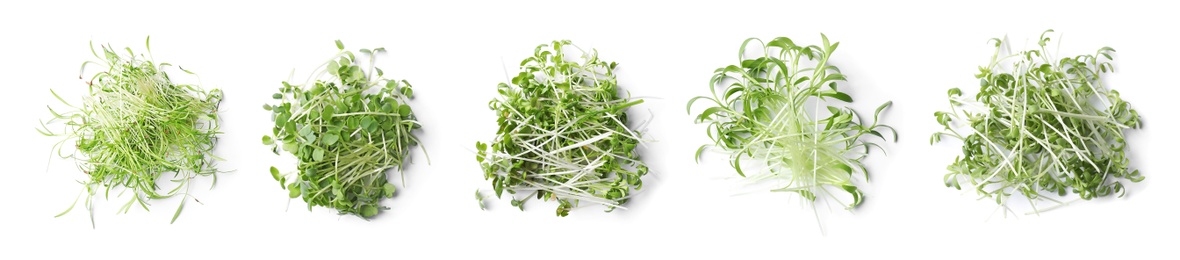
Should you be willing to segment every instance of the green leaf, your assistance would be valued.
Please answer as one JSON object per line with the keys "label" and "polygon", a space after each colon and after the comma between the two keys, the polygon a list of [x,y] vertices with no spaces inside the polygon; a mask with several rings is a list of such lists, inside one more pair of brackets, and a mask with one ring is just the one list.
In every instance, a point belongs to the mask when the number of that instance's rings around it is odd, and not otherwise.
{"label": "green leaf", "polygon": [[701,145],[696,151],[694,155],[694,160],[695,158],[696,163],[700,164],[700,158],[703,152],[704,152],[708,145]]}
{"label": "green leaf", "polygon": [[344,46],[342,42],[343,41],[337,40],[335,41],[336,47],[340,50],[344,50]]}
{"label": "green leaf", "polygon": [[383,186],[383,195],[386,197],[393,197],[394,194],[396,190],[395,186],[391,183],[385,183]]}
{"label": "green leaf", "polygon": [[486,206],[484,204],[484,196],[480,193],[479,189],[476,189],[475,194],[477,201],[481,210],[486,210]]}
{"label": "green leaf", "polygon": [[722,107],[711,107],[709,108],[708,108],[699,115],[698,114],[696,122],[702,122],[706,120],[713,114],[726,110],[726,108]]}
{"label": "green leaf", "polygon": [[72,205],[62,212],[54,216],[54,218],[60,217],[66,214],[72,210],[76,205],[81,196],[81,193],[79,193],[79,196],[76,196],[75,201],[72,203],[70,204]]}
{"label": "green leaf", "polygon": [[306,135],[304,135],[305,143],[307,145],[309,145],[314,144],[317,139],[317,136],[313,133],[309,133]]}
{"label": "green leaf", "polygon": [[273,167],[270,167],[270,173],[271,173],[273,178],[277,181],[280,180],[280,174],[279,170],[275,167],[271,166]]}
{"label": "green leaf", "polygon": [[372,128],[371,127],[371,126],[375,121],[371,118],[373,117],[364,116],[366,117],[362,117],[360,121],[360,127],[366,129]]}
{"label": "green leaf", "polygon": [[405,117],[410,115],[411,113],[411,109],[408,105],[404,104],[403,104],[399,106],[399,108],[398,112],[401,116]]}
{"label": "green leaf", "polygon": [[350,68],[351,77],[355,79],[360,80],[366,79],[365,75],[363,73],[359,67],[355,67]]}
{"label": "green leaf", "polygon": [[329,105],[329,106],[324,107],[321,113],[321,120],[325,122],[330,122],[335,114],[335,106],[333,106]]}
{"label": "green leaf", "polygon": [[702,98],[709,99],[711,99],[709,97],[701,96],[697,96],[692,98],[688,101],[687,107],[686,105],[686,110],[688,114],[691,114],[691,108],[695,101]]}
{"label": "green leaf", "polygon": [[340,136],[333,134],[324,134],[321,138],[320,140],[323,144],[325,146],[330,146],[334,144],[339,140]]}
{"label": "green leaf", "polygon": [[497,198],[500,198],[502,195],[504,186],[500,184],[502,184],[502,182],[500,178],[497,178],[493,179],[493,188],[496,194]]}
{"label": "green leaf", "polygon": [[767,47],[778,47],[783,49],[787,49],[792,47],[795,46],[795,45],[792,40],[786,37],[777,37],[766,44]]}
{"label": "green leaf", "polygon": [[408,98],[412,98],[413,96],[413,89],[407,86],[400,89],[401,94]]}
{"label": "green leaf", "polygon": [[303,127],[298,130],[299,135],[304,136],[310,135],[312,134],[312,130],[310,125],[304,125]]}
{"label": "green leaf", "polygon": [[949,90],[948,91],[948,96],[952,97],[954,96],[958,96],[962,95],[962,91],[958,88],[953,88]]}
{"label": "green leaf", "polygon": [[326,70],[329,74],[334,75],[339,75],[339,71],[340,65],[335,61],[329,61],[326,67]]}
{"label": "green leaf", "polygon": [[807,190],[797,190],[797,194],[798,193],[807,200],[809,201],[813,201],[816,199],[816,195],[813,193]]}
{"label": "green leaf", "polygon": [[285,113],[284,113],[277,115],[275,119],[275,125],[278,126],[283,126],[287,124],[290,115]]}
{"label": "green leaf", "polygon": [[863,194],[856,186],[850,185],[844,185],[840,187],[853,196],[853,202],[845,210],[850,210],[860,205],[863,201]]}
{"label": "green leaf", "polygon": [[881,112],[892,104],[892,101],[888,101],[884,103],[877,108],[876,109],[874,113],[874,120],[878,119],[880,116]]}
{"label": "green leaf", "polygon": [[287,187],[288,192],[289,190],[289,198],[296,198],[300,196],[302,192],[301,188],[296,184],[298,183],[290,183]]}
{"label": "green leaf", "polygon": [[741,177],[747,177],[741,169],[741,165],[740,160],[741,154],[737,154],[731,162],[731,165]]}
{"label": "green leaf", "polygon": [[182,199],[181,203],[180,204],[174,214],[171,219],[170,224],[175,223],[185,204],[185,203],[187,200]]}
{"label": "green leaf", "polygon": [[297,152],[298,147],[299,147],[297,143],[284,143],[283,146],[283,150],[290,152],[288,153],[293,153]]}
{"label": "green leaf", "polygon": [[[723,96],[723,99],[727,101],[730,100],[733,95],[740,92],[746,90],[744,89],[746,88],[738,86],[740,87],[732,87],[728,89],[727,90]],[[739,85],[741,84],[735,83],[733,84],[735,85]]]}
{"label": "green leaf", "polygon": [[835,165],[836,168],[844,172],[844,173],[851,174],[852,172],[852,168],[845,164],[839,163]]}
{"label": "green leaf", "polygon": [[372,217],[378,214],[378,208],[375,207],[371,205],[366,205],[362,207],[361,208],[361,215],[366,218]]}
{"label": "green leaf", "polygon": [[822,96],[829,97],[837,99],[842,101],[851,103],[853,101],[851,97],[845,93],[841,92],[837,92],[833,93],[825,93],[820,95]]}
{"label": "green leaf", "polygon": [[845,75],[837,73],[835,74],[831,74],[827,76],[824,78],[823,82],[840,81],[846,81]]}
{"label": "green leaf", "polygon": [[321,149],[317,148],[315,148],[312,154],[313,160],[317,162],[323,160],[325,151]]}
{"label": "green leaf", "polygon": [[940,125],[947,126],[948,124],[951,120],[952,119],[949,113],[940,111],[934,113],[934,117],[935,116],[937,121]]}
{"label": "green leaf", "polygon": [[397,81],[393,80],[388,80],[386,83],[385,88],[391,91],[396,90],[398,86]]}

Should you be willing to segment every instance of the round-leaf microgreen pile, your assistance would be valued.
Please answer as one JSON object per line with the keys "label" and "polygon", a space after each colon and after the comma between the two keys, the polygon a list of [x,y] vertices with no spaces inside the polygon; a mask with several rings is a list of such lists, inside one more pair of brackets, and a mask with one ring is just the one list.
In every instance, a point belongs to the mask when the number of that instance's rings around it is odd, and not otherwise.
{"label": "round-leaf microgreen pile", "polygon": [[[944,179],[947,186],[961,189],[963,179],[983,198],[993,199],[1007,210],[1010,196],[1017,192],[1026,198],[1035,213],[1068,204],[1051,197],[1076,193],[1083,201],[1115,194],[1121,197],[1125,192],[1121,179],[1138,182],[1144,179],[1137,170],[1128,170],[1129,161],[1125,153],[1126,145],[1123,129],[1136,128],[1140,125],[1138,113],[1113,90],[1109,90],[1102,82],[1101,75],[1113,71],[1111,47],[1102,47],[1093,54],[1053,59],[1047,47],[1052,29],[1041,34],[1037,49],[1001,55],[1001,46],[1007,46],[1001,39],[993,39],[996,49],[989,64],[979,67],[980,88],[975,98],[963,97],[961,89],[955,88],[948,92],[951,111],[934,113],[937,122],[946,128],[932,136],[931,143],[939,142],[944,136],[963,141],[962,154],[950,165]],[[1055,204],[1047,208],[1037,209],[1037,201],[1050,201]]]}
{"label": "round-leaf microgreen pile", "polygon": [[[502,83],[497,86],[500,97],[489,102],[489,108],[497,113],[499,126],[496,137],[491,144],[476,142],[477,158],[484,172],[484,178],[491,180],[497,198],[504,193],[524,195],[519,197],[513,196],[511,204],[523,210],[524,203],[531,199],[557,201],[556,215],[567,216],[570,210],[583,202],[603,205],[609,213],[629,200],[632,188],[639,190],[642,186],[642,177],[648,173],[648,168],[639,158],[635,147],[644,141],[641,134],[628,127],[626,109],[644,101],[620,96],[614,70],[617,64],[600,60],[595,49],[587,52],[566,40],[540,45],[535,50],[534,55],[521,62],[521,72],[511,79],[511,84]],[[476,196],[481,202],[483,197],[477,190]]]}
{"label": "round-leaf microgreen pile", "polygon": [[[103,45],[101,55],[91,46],[91,52],[99,61],[88,61],[82,64],[82,73],[89,67],[98,66],[106,70],[93,75],[87,83],[87,94],[78,107],[69,103],[51,90],[56,98],[73,110],[60,113],[49,107],[53,117],[48,123],[62,122],[65,126],[62,131],[52,131],[44,122],[39,130],[44,135],[66,137],[53,147],[61,157],[74,159],[81,170],[87,174],[87,179],[79,182],[85,186],[86,197],[85,206],[90,211],[93,226],[92,199],[100,189],[108,200],[112,189],[119,187],[118,196],[130,190],[131,199],[123,205],[119,212],[126,213],[136,204],[148,211],[149,200],[180,196],[184,197],[170,220],[174,223],[190,195],[190,181],[197,177],[210,176],[216,183],[215,157],[212,153],[219,132],[217,109],[222,98],[221,90],[206,91],[196,85],[175,84],[164,70],[171,65],[167,63],[156,63],[151,59],[150,36],[146,42],[147,55],[133,53],[132,49],[118,50]],[[76,202],[58,216],[66,214],[76,206]],[[170,180],[163,185],[159,182],[163,177]],[[73,140],[72,152],[66,142]],[[184,73],[194,74],[181,68]]]}
{"label": "round-leaf microgreen pile", "polygon": [[[835,100],[851,103],[852,99],[848,94],[838,91],[837,82],[846,80],[837,67],[829,64],[829,59],[839,43],[831,43],[822,34],[823,46],[802,46],[785,37],[776,38],[768,42],[755,38],[746,39],[739,50],[739,64],[722,67],[716,70],[710,81],[711,96],[697,96],[688,101],[688,111],[699,100],[711,105],[696,116],[696,123],[708,123],[707,135],[713,140],[712,146],[720,147],[730,154],[729,162],[739,175],[755,184],[772,185],[775,192],[796,192],[813,205],[818,196],[827,196],[850,210],[862,202],[862,191],[851,181],[854,173],[863,174],[867,181],[867,172],[861,160],[867,156],[870,147],[882,148],[878,145],[862,139],[866,134],[885,139],[880,130],[885,128],[896,134],[891,127],[877,123],[880,113],[892,103],[887,101],[875,110],[872,123],[864,124],[853,108],[830,105]],[[763,166],[756,172],[743,171],[743,159],[752,160]],[[851,203],[843,203],[829,189],[846,192],[852,196]],[[746,47],[755,42],[761,45],[760,54],[749,56]],[[695,152],[698,159],[709,145],[703,145]],[[820,112],[829,112],[826,117]]]}
{"label": "round-leaf microgreen pile", "polygon": [[401,169],[407,161],[410,148],[419,142],[412,132],[421,127],[407,101],[413,96],[412,86],[406,81],[386,79],[382,70],[373,66],[376,54],[384,52],[383,48],[361,49],[359,53],[368,56],[367,67],[360,65],[355,54],[345,50],[341,41],[336,41],[339,52],[331,59],[316,69],[311,76],[316,80],[303,85],[295,85],[285,82],[272,97],[280,102],[276,105],[264,105],[264,109],[272,111],[274,127],[271,135],[262,136],[264,145],[271,145],[274,153],[279,154],[280,149],[292,154],[298,159],[297,171],[292,179],[290,174],[281,174],[277,167],[271,167],[270,172],[292,198],[302,197],[310,211],[314,205],[336,209],[340,214],[353,214],[368,219],[389,208],[379,204],[380,199],[394,196],[395,186],[387,180],[386,170],[393,168]]}

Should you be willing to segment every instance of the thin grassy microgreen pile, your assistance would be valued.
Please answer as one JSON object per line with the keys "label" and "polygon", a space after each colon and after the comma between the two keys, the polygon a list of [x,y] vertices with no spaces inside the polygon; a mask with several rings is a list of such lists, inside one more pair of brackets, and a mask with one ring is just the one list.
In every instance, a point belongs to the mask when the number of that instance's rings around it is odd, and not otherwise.
{"label": "thin grassy microgreen pile", "polygon": [[[773,192],[796,192],[813,206],[818,196],[826,196],[850,210],[862,203],[863,193],[852,181],[853,174],[860,173],[867,179],[867,171],[861,161],[868,155],[871,146],[883,150],[878,144],[862,139],[866,134],[885,139],[879,130],[888,128],[896,141],[896,134],[891,127],[877,123],[880,113],[892,103],[887,101],[875,110],[872,123],[864,124],[853,108],[831,105],[835,101],[851,103],[853,98],[837,89],[837,82],[846,80],[837,67],[829,64],[829,59],[839,43],[829,44],[827,37],[822,35],[823,46],[802,46],[785,37],[776,38],[768,42],[755,38],[746,39],[739,50],[739,64],[722,67],[716,70],[710,81],[711,96],[698,96],[689,100],[687,108],[691,115],[694,103],[701,101],[711,105],[696,116],[696,123],[708,123],[707,135],[713,140],[713,145],[703,145],[696,152],[697,159],[710,146],[720,147],[730,155],[729,162],[739,175],[752,183],[774,186]],[[831,189],[851,194],[852,201],[846,204],[832,194]],[[755,173],[743,170],[743,162],[755,161],[760,167]],[[751,43],[759,43],[761,53],[751,56],[746,52]]]}
{"label": "thin grassy microgreen pile", "polygon": [[294,155],[299,160],[295,174],[281,174],[277,167],[271,167],[270,172],[292,198],[302,197],[310,211],[314,205],[336,209],[341,214],[350,214],[368,219],[389,208],[379,204],[381,198],[393,197],[395,186],[387,180],[387,169],[398,168],[399,172],[408,160],[410,148],[419,142],[412,132],[421,127],[408,103],[414,92],[407,81],[386,79],[382,70],[373,66],[377,54],[384,52],[383,48],[361,49],[360,53],[368,57],[367,68],[358,63],[357,57],[352,51],[346,51],[341,41],[335,41],[340,52],[316,69],[305,85],[293,85],[287,82],[272,97],[280,102],[275,105],[266,104],[263,108],[272,112],[274,125],[272,135],[262,136],[262,143],[272,146],[273,153],[279,154],[280,149]]}
{"label": "thin grassy microgreen pile", "polygon": [[[963,142],[962,154],[950,165],[944,179],[947,186],[962,190],[964,181],[984,199],[993,199],[1008,212],[1011,195],[1018,193],[1027,198],[1034,214],[1068,204],[1054,198],[1076,193],[1083,201],[1115,194],[1121,197],[1125,192],[1121,179],[1138,182],[1144,179],[1137,170],[1128,170],[1129,161],[1125,153],[1126,145],[1123,129],[1140,127],[1138,113],[1114,91],[1102,85],[1101,74],[1113,72],[1112,55],[1115,50],[1104,46],[1093,54],[1053,59],[1047,47],[1052,29],[1041,34],[1037,49],[1017,52],[1006,51],[1001,57],[1002,46],[1009,46],[999,39],[992,39],[996,47],[990,63],[979,68],[980,90],[974,98],[964,97],[960,89],[954,88],[948,91],[951,108],[949,112],[935,112],[934,117],[945,129],[934,134],[931,139],[932,144],[949,137]],[[1053,206],[1037,209],[1038,202],[1050,201]]]}
{"label": "thin grassy microgreen pile", "polygon": [[[74,159],[87,178],[79,182],[85,186],[85,206],[90,212],[93,226],[93,198],[100,190],[108,200],[114,188],[117,197],[129,191],[130,198],[118,211],[125,214],[136,204],[147,210],[150,200],[181,196],[182,200],[170,221],[175,222],[189,197],[200,203],[190,195],[190,181],[198,177],[212,177],[215,184],[217,170],[213,162],[220,159],[212,154],[219,130],[217,110],[223,94],[217,89],[206,91],[197,85],[175,84],[164,70],[171,64],[153,62],[149,37],[145,42],[147,55],[134,53],[131,49],[117,50],[108,46],[101,46],[101,55],[91,46],[91,52],[100,61],[88,61],[83,63],[79,79],[88,67],[98,66],[104,70],[93,75],[87,83],[86,94],[79,106],[73,105],[51,90],[52,95],[72,110],[60,114],[50,106],[49,110],[53,117],[47,124],[62,123],[65,129],[53,132],[44,121],[38,131],[44,135],[66,137],[53,147],[60,157]],[[76,201],[57,217],[72,211]],[[169,179],[165,184],[158,183],[163,179]],[[66,144],[73,140],[73,148]],[[181,68],[184,73],[194,74]]]}
{"label": "thin grassy microgreen pile", "polygon": [[[521,72],[511,79],[511,84],[502,83],[497,86],[501,96],[489,102],[489,109],[496,111],[499,126],[496,137],[491,144],[476,142],[477,158],[484,172],[484,178],[491,180],[497,198],[506,192],[512,195],[511,205],[524,209],[524,204],[531,199],[557,202],[556,215],[567,216],[570,210],[583,202],[606,206],[607,213],[623,206],[631,196],[632,188],[639,190],[643,184],[641,178],[648,173],[648,168],[639,158],[635,147],[645,141],[640,133],[628,127],[626,109],[643,102],[620,96],[614,70],[617,64],[600,60],[595,49],[587,52],[566,40],[541,45],[536,48],[533,56],[521,61]],[[477,190],[476,195],[483,207],[482,197]]]}

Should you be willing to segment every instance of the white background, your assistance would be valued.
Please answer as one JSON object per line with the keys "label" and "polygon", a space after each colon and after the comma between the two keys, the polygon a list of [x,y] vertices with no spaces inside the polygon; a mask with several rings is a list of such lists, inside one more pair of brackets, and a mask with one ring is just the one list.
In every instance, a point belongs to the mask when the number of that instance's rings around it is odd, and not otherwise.
{"label": "white background", "polygon": [[[845,2],[813,1],[715,1],[705,4],[666,4],[635,1],[513,2],[400,1],[289,3],[284,2],[206,1],[116,3],[107,1],[6,1],[0,5],[0,71],[2,86],[4,187],[0,191],[0,259],[88,257],[189,258],[260,256],[307,258],[362,256],[411,259],[452,257],[519,258],[755,257],[759,258],[876,256],[993,258],[1070,255],[1091,258],[1110,256],[1167,256],[1177,241],[1176,200],[1168,188],[1176,185],[1175,160],[1175,60],[1180,59],[1172,26],[1179,24],[1172,7],[1137,1],[1026,3],[1022,1]],[[1065,34],[1062,54],[1088,54],[1105,45],[1117,48],[1116,69],[1106,80],[1144,117],[1145,129],[1128,131],[1133,167],[1142,171],[1147,181],[1129,185],[1129,195],[1077,204],[1039,216],[993,216],[994,202],[975,200],[974,194],[945,188],[940,180],[959,147],[951,142],[930,146],[926,140],[938,127],[931,113],[946,108],[945,90],[978,86],[972,75],[992,54],[986,39],[1008,35],[1019,48],[1049,27]],[[683,109],[688,97],[707,94],[712,69],[736,62],[737,47],[744,38],[788,36],[800,43],[819,44],[819,31],[842,43],[832,61],[850,78],[847,86],[863,114],[889,99],[895,103],[882,120],[900,130],[900,141],[886,144],[888,157],[876,152],[868,160],[872,183],[864,186],[867,202],[853,212],[823,209],[824,236],[811,211],[791,195],[767,192],[738,196],[733,172],[722,155],[710,155],[698,166],[691,158],[696,147],[707,142],[704,125],[695,125]],[[476,188],[489,190],[471,151],[476,140],[491,140],[496,124],[485,103],[496,95],[494,86],[539,44],[556,39],[570,39],[580,46],[599,49],[602,58],[619,62],[619,82],[635,96],[653,97],[633,111],[638,115],[655,114],[649,135],[658,140],[643,152],[654,173],[626,211],[603,213],[597,208],[578,209],[565,219],[554,216],[552,203],[530,203],[523,213],[503,201],[488,199],[489,211],[480,211],[472,194]],[[136,208],[124,215],[114,214],[127,197],[97,202],[95,230],[82,209],[56,219],[82,187],[73,181],[86,177],[68,161],[50,158],[50,145],[58,139],[42,137],[33,130],[39,119],[49,119],[45,105],[56,105],[50,87],[77,101],[84,85],[77,74],[80,63],[91,58],[87,41],[141,50],[146,35],[151,35],[155,60],[177,64],[200,74],[206,88],[223,88],[226,98],[222,108],[224,134],[215,153],[225,158],[217,187],[194,192],[205,205],[189,204],[175,224],[167,223],[178,200],[153,201],[152,213]],[[377,62],[391,76],[413,82],[417,97],[412,103],[425,127],[420,136],[432,157],[429,166],[417,151],[395,198],[384,202],[393,209],[368,222],[320,208],[308,213],[302,201],[290,201],[267,172],[270,165],[293,169],[290,155],[274,156],[259,140],[272,124],[261,106],[294,68],[299,78],[335,52],[334,39],[341,39],[349,49],[384,46],[390,51]]]}

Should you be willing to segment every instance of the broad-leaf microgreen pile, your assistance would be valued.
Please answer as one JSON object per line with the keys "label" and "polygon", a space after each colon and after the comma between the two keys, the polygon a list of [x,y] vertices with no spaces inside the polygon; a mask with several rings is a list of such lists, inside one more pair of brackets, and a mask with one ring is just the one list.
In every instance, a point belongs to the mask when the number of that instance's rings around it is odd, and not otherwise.
{"label": "broad-leaf microgreen pile", "polygon": [[[871,147],[882,147],[861,137],[869,135],[885,139],[880,130],[889,129],[896,141],[896,134],[891,127],[877,123],[880,113],[892,103],[886,102],[877,108],[870,123],[865,124],[853,108],[833,105],[835,101],[851,103],[853,98],[837,89],[837,82],[844,81],[846,77],[828,61],[840,43],[830,43],[822,34],[823,46],[799,46],[789,38],[780,37],[767,42],[754,38],[746,39],[739,50],[739,64],[722,67],[716,70],[710,81],[711,96],[696,96],[688,102],[689,114],[697,101],[711,105],[696,116],[696,123],[708,123],[707,135],[713,140],[712,146],[719,147],[730,154],[729,162],[739,175],[754,183],[774,186],[773,192],[796,192],[814,206],[817,196],[826,196],[850,210],[862,202],[862,192],[852,181],[853,174],[860,173],[867,179],[867,172],[861,160],[867,156]],[[743,162],[753,161],[762,166],[755,173],[743,170]],[[847,192],[853,200],[844,204],[831,190]],[[761,53],[751,56],[747,52],[751,43],[759,44]],[[698,159],[709,145],[703,145],[696,151]]]}
{"label": "broad-leaf microgreen pile", "polygon": [[291,174],[281,174],[277,167],[271,167],[270,172],[292,198],[302,197],[310,210],[317,205],[335,209],[341,214],[353,214],[368,219],[389,208],[379,204],[382,198],[392,197],[396,187],[387,180],[387,169],[396,168],[400,171],[407,161],[410,149],[419,143],[412,131],[421,127],[407,101],[413,96],[412,86],[406,81],[386,79],[382,70],[373,66],[377,54],[384,52],[383,48],[361,49],[360,53],[367,56],[367,68],[358,63],[357,57],[352,51],[346,51],[341,41],[336,41],[339,52],[331,59],[316,69],[311,76],[314,80],[302,85],[293,85],[287,82],[272,97],[280,102],[276,105],[264,104],[264,109],[272,111],[274,127],[271,135],[262,136],[264,145],[271,145],[274,153],[279,154],[280,149],[294,155],[298,160],[297,171],[291,179]]}
{"label": "broad-leaf microgreen pile", "polygon": [[[648,168],[639,158],[635,147],[644,141],[642,134],[628,127],[627,108],[643,102],[620,95],[614,71],[617,64],[600,60],[595,49],[587,52],[566,40],[538,46],[533,55],[520,63],[521,72],[511,79],[511,84],[502,83],[497,86],[500,97],[489,102],[489,108],[497,113],[499,126],[496,138],[490,143],[476,142],[477,158],[484,172],[484,178],[491,180],[497,198],[508,192],[512,197],[511,204],[523,210],[526,202],[531,199],[557,202],[556,215],[567,216],[570,210],[582,203],[591,203],[605,206],[608,212],[621,207],[632,195],[632,188],[639,190],[643,184],[641,178],[648,173]],[[476,197],[482,201],[483,196],[477,191]]]}
{"label": "broad-leaf microgreen pile", "polygon": [[[1102,47],[1092,54],[1054,59],[1048,50],[1050,29],[1041,35],[1037,49],[1002,53],[1002,46],[1007,46],[1001,39],[992,39],[996,49],[989,64],[979,67],[980,89],[974,98],[963,96],[961,89],[955,88],[948,92],[951,108],[949,112],[935,112],[936,121],[946,128],[931,137],[932,144],[949,137],[963,142],[962,152],[949,167],[944,179],[947,186],[962,189],[964,181],[983,198],[992,199],[1007,209],[1011,195],[1018,193],[1026,198],[1035,213],[1068,204],[1054,198],[1074,193],[1084,200],[1116,194],[1121,197],[1125,192],[1122,180],[1137,182],[1144,180],[1138,170],[1130,171],[1123,130],[1140,126],[1138,113],[1114,90],[1109,89],[1102,83],[1101,74],[1113,72],[1112,55],[1116,51],[1109,47]],[[1037,209],[1037,203],[1050,200],[1053,206]]]}
{"label": "broad-leaf microgreen pile", "polygon": [[[63,131],[53,131],[44,122],[38,130],[46,136],[61,136],[66,138],[53,147],[61,157],[74,159],[87,178],[79,182],[85,186],[86,199],[85,206],[90,211],[93,225],[93,198],[100,190],[108,200],[114,188],[117,197],[129,191],[130,198],[118,211],[125,214],[136,204],[147,210],[150,200],[179,196],[183,197],[171,220],[175,222],[190,195],[190,181],[198,177],[212,177],[215,184],[217,170],[213,162],[219,159],[212,154],[219,132],[217,110],[223,94],[217,89],[206,91],[197,85],[175,84],[164,70],[172,65],[165,63],[156,63],[151,59],[150,36],[146,42],[147,55],[134,53],[130,48],[119,50],[106,46],[101,46],[101,53],[95,51],[91,43],[91,52],[99,61],[83,62],[81,74],[88,67],[98,66],[105,70],[95,74],[87,82],[86,94],[79,105],[73,105],[51,90],[54,96],[72,110],[60,113],[50,107],[53,118],[46,123],[51,124],[59,122],[65,125]],[[76,202],[58,216],[66,214],[76,206]],[[181,68],[184,73],[193,73]],[[66,145],[73,140],[73,146]]]}

